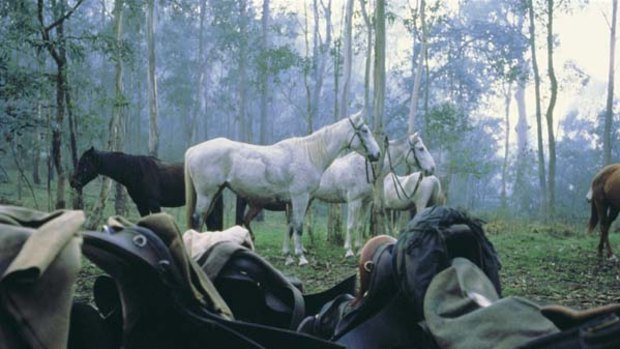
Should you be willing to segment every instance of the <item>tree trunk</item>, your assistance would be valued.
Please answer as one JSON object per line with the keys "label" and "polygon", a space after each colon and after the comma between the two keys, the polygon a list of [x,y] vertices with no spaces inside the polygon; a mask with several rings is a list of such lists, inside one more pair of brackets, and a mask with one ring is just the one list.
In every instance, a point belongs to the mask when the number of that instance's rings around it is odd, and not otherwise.
{"label": "tree trunk", "polygon": [[[64,94],[66,103],[67,113],[69,126],[70,146],[72,165],[74,169],[78,167],[77,132],[77,121],[74,116],[73,111],[73,103],[71,97],[71,93],[69,85],[68,77],[67,77],[64,84],[65,90]],[[83,209],[84,204],[83,200],[82,189],[78,190],[71,188],[72,200],[72,209]],[[63,51],[63,55],[65,54]]]}
{"label": "tree trunk", "polygon": [[248,121],[246,114],[246,73],[246,34],[246,0],[239,0],[239,15],[240,31],[239,58],[238,66],[239,72],[238,99],[239,108],[238,112],[239,132],[238,139],[242,141],[250,141]]}
{"label": "tree trunk", "polygon": [[[344,242],[343,236],[342,219],[342,206],[339,204],[328,204],[328,236],[327,240],[333,244],[340,245]],[[338,120],[341,114],[340,109],[340,104],[338,99],[338,95],[340,79],[340,55],[341,45],[339,41],[335,41],[334,66],[334,95],[336,96],[334,99],[334,121]]]}
{"label": "tree trunk", "polygon": [[504,211],[508,210],[507,199],[507,177],[509,158],[510,130],[511,132],[510,119],[510,107],[512,96],[512,91],[511,84],[509,83],[506,90],[505,95],[505,124],[504,147],[504,155],[502,167],[501,192],[500,191],[501,206]]}
{"label": "tree trunk", "polygon": [[[266,71],[260,73],[260,80],[259,84],[260,88],[260,119],[259,142],[261,144],[267,144],[267,126],[268,122],[267,117],[268,102],[269,96],[269,79],[268,72]],[[268,34],[270,10],[269,0],[263,0],[262,16],[261,21],[261,41],[262,51],[266,53],[269,48],[269,38]]]}
{"label": "tree trunk", "polygon": [[421,26],[422,34],[422,38],[418,60],[415,70],[414,82],[410,102],[408,122],[408,132],[413,133],[416,128],[416,118],[422,72],[426,49],[426,34],[425,11],[425,0],[421,0],[420,5]]}
{"label": "tree trunk", "polygon": [[327,57],[331,44],[332,39],[331,6],[332,2],[329,0],[327,5],[323,7],[325,14],[325,29],[326,35],[325,42],[321,42],[320,38],[319,17],[318,0],[313,0],[314,18],[313,51],[314,64],[313,62],[313,79],[315,83],[312,96],[311,109],[311,119],[312,121],[316,120],[319,110],[319,101],[322,91],[323,81],[325,72]]}
{"label": "tree trunk", "polygon": [[540,75],[538,65],[536,51],[535,20],[533,0],[528,0],[529,27],[530,41],[530,52],[532,56],[532,68],[534,73],[535,93],[536,118],[537,130],[537,139],[538,171],[541,199],[542,212],[543,216],[546,216],[548,212],[548,205],[545,164],[543,140],[542,119],[540,84]]}
{"label": "tree trunk", "polygon": [[[37,110],[35,117],[37,121],[34,126],[33,163],[32,173],[33,183],[37,185],[41,184],[40,172],[41,152],[43,151],[42,146],[42,128],[38,125],[42,124],[44,119],[43,114],[43,101],[45,98],[42,91],[38,89]],[[40,51],[38,49],[36,57],[38,72],[43,75],[45,63]]]}
{"label": "tree trunk", "polygon": [[370,73],[372,58],[372,24],[368,15],[366,8],[365,0],[360,0],[360,6],[363,19],[366,26],[367,32],[366,39],[366,45],[367,53],[365,61],[364,82],[364,111],[367,118],[370,114]]}
{"label": "tree trunk", "polygon": [[198,66],[198,71],[195,101],[192,115],[186,129],[187,132],[186,149],[197,142],[197,132],[200,118],[205,117],[205,101],[203,97],[204,93],[205,81],[206,76],[205,43],[204,33],[206,12],[206,0],[202,0],[200,3],[199,27],[198,40],[198,54],[197,58]]}
{"label": "tree trunk", "polygon": [[515,183],[513,192],[516,197],[518,211],[523,212],[529,210],[530,200],[530,187],[529,182],[526,177],[526,170],[529,166],[527,160],[529,149],[527,115],[525,99],[525,81],[519,81],[515,93],[515,98],[518,115],[518,119],[516,127],[517,141],[517,153],[516,166]]}
{"label": "tree trunk", "polygon": [[609,62],[608,83],[605,118],[603,141],[603,165],[611,164],[612,144],[612,132],[613,110],[614,88],[615,60],[616,25],[617,19],[617,0],[613,0],[612,5],[612,19],[610,25],[610,41]]}
{"label": "tree trunk", "polygon": [[[113,11],[114,19],[115,47],[115,100],[108,130],[109,134],[107,149],[111,151],[119,151],[124,133],[123,130],[122,116],[125,104],[122,80],[123,72],[122,57],[121,57],[123,10],[123,0],[116,0]],[[87,224],[88,227],[96,227],[103,219],[103,215],[112,182],[109,178],[104,176],[102,179],[102,184],[98,199],[93,209],[93,212]],[[116,195],[115,206],[115,212],[121,215],[125,215],[126,207],[126,197],[124,194],[124,189],[120,184],[116,183],[115,191]]]}
{"label": "tree trunk", "polygon": [[[374,93],[373,100],[375,121],[374,126],[375,139],[380,140],[384,138],[383,120],[384,116],[385,88],[385,5],[385,0],[377,0],[375,10],[375,46],[374,81]],[[383,183],[385,175],[382,170],[385,153],[383,146],[383,142],[379,142],[381,149],[381,155],[379,160],[374,165],[378,176],[374,185],[373,200],[373,206],[371,216],[371,222],[373,235],[385,234],[384,191]]]}
{"label": "tree trunk", "polygon": [[348,116],[348,112],[350,87],[352,60],[352,20],[354,4],[354,0],[347,0],[346,4],[344,32],[343,35],[343,49],[344,61],[343,68],[343,78],[340,97],[340,119]]}
{"label": "tree trunk", "polygon": [[156,60],[155,51],[154,32],[155,18],[154,0],[147,0],[146,37],[147,41],[148,61],[148,73],[149,117],[150,124],[149,131],[148,151],[150,155],[157,157],[160,143],[159,138],[160,134],[158,124],[158,97],[156,75]]}
{"label": "tree trunk", "polygon": [[551,92],[549,104],[546,113],[547,128],[549,153],[548,194],[548,209],[547,214],[553,216],[555,207],[555,182],[556,160],[556,148],[553,121],[553,113],[557,99],[558,85],[557,79],[555,74],[553,56],[554,51],[553,46],[553,16],[554,0],[548,0],[547,5],[548,3],[547,13],[548,17],[547,28],[547,39],[548,73],[550,80],[550,88]]}
{"label": "tree trunk", "polygon": [[[303,78],[304,86],[306,94],[306,118],[307,132],[308,134],[312,133],[313,129],[313,119],[312,104],[313,98],[309,79],[310,72],[314,67],[315,64],[314,61],[317,58],[313,56],[311,61],[313,62],[311,67],[304,67],[303,72]],[[306,8],[304,5],[304,19],[305,23],[304,30],[305,55],[306,59],[310,59],[309,30],[308,17],[308,13]],[[313,54],[319,51],[317,48],[313,46]],[[312,42],[316,45],[317,39]]]}

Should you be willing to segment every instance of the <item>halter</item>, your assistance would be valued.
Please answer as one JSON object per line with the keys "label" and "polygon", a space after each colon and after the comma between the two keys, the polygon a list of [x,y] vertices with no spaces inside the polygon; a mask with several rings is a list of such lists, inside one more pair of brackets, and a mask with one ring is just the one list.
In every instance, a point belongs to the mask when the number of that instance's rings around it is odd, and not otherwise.
{"label": "halter", "polygon": [[359,127],[355,125],[351,118],[350,117],[346,118],[348,119],[354,131],[354,133],[351,138],[347,146],[348,149],[352,149],[351,148],[352,143],[356,136],[358,137],[363,148],[366,154],[366,158],[368,157],[369,153],[367,146],[363,140],[361,136],[361,129],[363,128],[364,124],[360,125]]}
{"label": "halter", "polygon": [[364,125],[364,123],[358,127],[356,126],[350,117],[346,119],[348,119],[354,131],[354,133],[351,138],[347,146],[348,149],[351,149],[351,145],[356,136],[358,137],[363,148],[366,154],[365,159],[365,167],[366,177],[367,183],[374,183],[377,177],[373,168],[371,164],[370,167],[372,174],[372,182],[369,176],[368,165],[369,165],[368,154],[369,156],[369,151],[365,143],[361,137],[361,130]]}
{"label": "halter", "polygon": [[[421,171],[413,191],[411,194],[407,194],[399,178],[395,174],[392,162],[390,153],[387,149],[388,145],[388,140],[387,135],[385,139],[386,145],[386,153],[387,153],[390,170],[391,175],[392,173],[394,189],[399,199],[402,199],[400,192],[402,192],[406,199],[409,200],[414,196],[424,176],[424,171]],[[412,153],[417,167],[422,169],[417,154],[415,150],[415,141],[413,144],[408,137],[409,150],[405,156],[405,160],[409,155],[409,153]]]}
{"label": "halter", "polygon": [[[422,165],[421,167],[417,154],[415,150],[415,141],[412,143],[410,139],[408,137],[407,139],[409,146],[409,150],[405,156],[405,161],[411,152],[413,154],[416,166],[421,169],[422,169]],[[416,140],[418,140],[418,136],[416,134],[415,139]]]}

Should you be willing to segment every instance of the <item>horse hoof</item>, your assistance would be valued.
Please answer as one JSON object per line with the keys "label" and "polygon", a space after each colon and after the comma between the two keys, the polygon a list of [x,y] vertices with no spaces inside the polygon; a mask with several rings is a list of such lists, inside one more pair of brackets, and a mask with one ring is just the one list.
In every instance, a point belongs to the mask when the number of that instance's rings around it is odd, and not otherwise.
{"label": "horse hoof", "polygon": [[307,264],[309,263],[307,259],[306,258],[302,256],[303,257],[300,257],[299,261],[298,266],[302,266]]}
{"label": "horse hoof", "polygon": [[609,256],[607,260],[610,262],[618,262],[618,257],[617,259],[616,255],[611,254],[613,255]]}
{"label": "horse hoof", "polygon": [[286,266],[288,266],[294,263],[294,259],[291,256],[287,256],[285,263]]}
{"label": "horse hoof", "polygon": [[355,255],[352,250],[348,249],[350,250],[347,250],[345,254],[345,258],[350,258],[355,256]]}

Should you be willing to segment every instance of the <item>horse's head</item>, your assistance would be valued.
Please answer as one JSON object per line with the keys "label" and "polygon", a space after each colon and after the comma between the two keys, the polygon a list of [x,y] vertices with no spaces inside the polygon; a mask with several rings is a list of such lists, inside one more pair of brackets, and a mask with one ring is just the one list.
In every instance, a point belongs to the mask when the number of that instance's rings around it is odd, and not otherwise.
{"label": "horse's head", "polygon": [[420,136],[416,133],[411,134],[408,138],[409,148],[405,161],[411,166],[416,166],[421,169],[424,173],[424,175],[432,175],[435,170],[435,162],[432,156],[424,144]]}
{"label": "horse's head", "polygon": [[354,132],[349,144],[349,148],[367,157],[371,161],[377,161],[380,156],[380,148],[370,130],[364,121],[361,111],[349,117],[350,124]]}
{"label": "horse's head", "polygon": [[92,146],[83,153],[78,162],[78,165],[70,179],[70,183],[71,187],[79,190],[89,182],[97,177],[98,173],[95,150]]}

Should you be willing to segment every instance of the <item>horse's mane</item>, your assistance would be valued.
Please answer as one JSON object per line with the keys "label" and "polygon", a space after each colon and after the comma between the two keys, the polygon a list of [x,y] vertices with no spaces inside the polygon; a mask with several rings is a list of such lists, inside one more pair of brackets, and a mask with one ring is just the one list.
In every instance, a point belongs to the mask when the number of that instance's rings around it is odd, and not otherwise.
{"label": "horse's mane", "polygon": [[[107,153],[117,156],[134,158],[138,158],[146,160],[148,160],[156,162],[161,162],[161,160],[155,156],[149,155],[128,154],[120,151],[113,151]],[[104,152],[98,151],[101,153],[106,153]]]}
{"label": "horse's mane", "polygon": [[334,125],[339,124],[339,122],[333,124],[327,125],[315,131],[309,135],[301,137],[294,137],[280,141],[275,144],[283,144],[287,143],[296,148],[301,146],[306,152],[313,163],[326,163],[327,151],[326,141],[332,137],[331,135]]}

